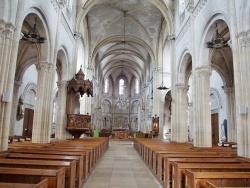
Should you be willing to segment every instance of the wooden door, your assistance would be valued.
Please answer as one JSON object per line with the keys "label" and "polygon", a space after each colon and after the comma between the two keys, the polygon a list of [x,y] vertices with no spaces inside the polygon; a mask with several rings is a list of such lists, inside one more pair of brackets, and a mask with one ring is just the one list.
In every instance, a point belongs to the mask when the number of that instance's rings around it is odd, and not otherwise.
{"label": "wooden door", "polygon": [[219,117],[218,113],[215,114],[212,114],[211,116],[212,132],[212,145],[216,145],[217,146],[219,142],[219,119],[218,121]]}
{"label": "wooden door", "polygon": [[23,136],[32,136],[33,120],[34,114],[34,110],[32,109],[25,108],[24,116],[23,129]]}

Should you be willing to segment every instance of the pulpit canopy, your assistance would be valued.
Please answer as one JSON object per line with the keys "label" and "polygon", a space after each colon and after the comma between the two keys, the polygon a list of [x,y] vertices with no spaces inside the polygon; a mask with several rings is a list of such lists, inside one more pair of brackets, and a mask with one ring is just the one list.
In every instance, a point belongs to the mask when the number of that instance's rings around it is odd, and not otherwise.
{"label": "pulpit canopy", "polygon": [[89,98],[89,95],[93,97],[93,86],[92,81],[88,80],[90,79],[84,80],[85,76],[81,68],[80,69],[75,75],[75,77],[70,80],[68,84],[68,92],[69,94],[72,90],[75,93],[79,92],[82,97],[85,92],[88,96]]}

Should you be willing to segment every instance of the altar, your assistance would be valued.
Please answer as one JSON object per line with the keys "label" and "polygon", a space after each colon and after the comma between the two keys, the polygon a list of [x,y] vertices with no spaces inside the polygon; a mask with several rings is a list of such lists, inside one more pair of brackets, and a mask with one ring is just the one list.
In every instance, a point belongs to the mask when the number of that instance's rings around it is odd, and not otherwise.
{"label": "altar", "polygon": [[127,139],[129,136],[129,132],[130,134],[128,123],[124,123],[118,122],[117,123],[113,123],[112,126],[112,128],[113,138],[120,139],[125,139],[123,138]]}
{"label": "altar", "polygon": [[113,131],[114,138],[119,139],[127,139],[129,135],[129,132],[127,131]]}

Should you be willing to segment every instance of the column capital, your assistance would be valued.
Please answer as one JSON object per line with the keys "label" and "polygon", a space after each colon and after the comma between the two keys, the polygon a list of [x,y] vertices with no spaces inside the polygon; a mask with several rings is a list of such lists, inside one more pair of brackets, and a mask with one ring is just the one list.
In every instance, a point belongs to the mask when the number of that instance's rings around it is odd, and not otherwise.
{"label": "column capital", "polygon": [[58,81],[57,84],[58,88],[63,87],[67,87],[68,81]]}
{"label": "column capital", "polygon": [[11,39],[13,38],[13,34],[16,29],[16,27],[11,23],[7,23],[5,26],[5,30],[3,32],[6,38]]}
{"label": "column capital", "polygon": [[190,86],[186,84],[180,83],[181,84],[176,84],[175,86],[177,91],[183,91],[187,92]]}
{"label": "column capital", "polygon": [[41,61],[37,63],[36,66],[37,70],[42,70],[48,72],[53,66],[53,64],[51,63],[49,63],[45,61]]}
{"label": "column capital", "polygon": [[157,72],[155,73],[160,72],[162,71],[162,67],[154,67],[153,70],[153,72]]}
{"label": "column capital", "polygon": [[247,33],[246,32],[242,32],[238,34],[237,37],[238,38],[240,47],[246,47],[250,45],[250,39]]}
{"label": "column capital", "polygon": [[6,25],[5,21],[1,19],[0,22],[0,36],[3,37],[4,35],[4,33]]}
{"label": "column capital", "polygon": [[211,76],[212,72],[212,70],[210,66],[199,66],[201,67],[197,67],[195,70],[196,72],[198,77],[205,76]]}

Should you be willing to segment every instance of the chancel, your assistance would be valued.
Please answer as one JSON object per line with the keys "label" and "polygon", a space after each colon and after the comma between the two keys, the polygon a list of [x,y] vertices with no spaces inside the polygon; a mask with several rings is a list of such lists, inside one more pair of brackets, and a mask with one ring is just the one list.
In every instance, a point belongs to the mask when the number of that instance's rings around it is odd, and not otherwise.
{"label": "chancel", "polygon": [[78,188],[117,187],[143,188],[170,187],[231,187],[235,186],[250,187],[250,169],[248,164],[250,160],[249,118],[250,68],[250,39],[250,0],[198,0],[38,0],[0,0],[0,160],[0,187],[15,186],[22,183],[22,186]]}

